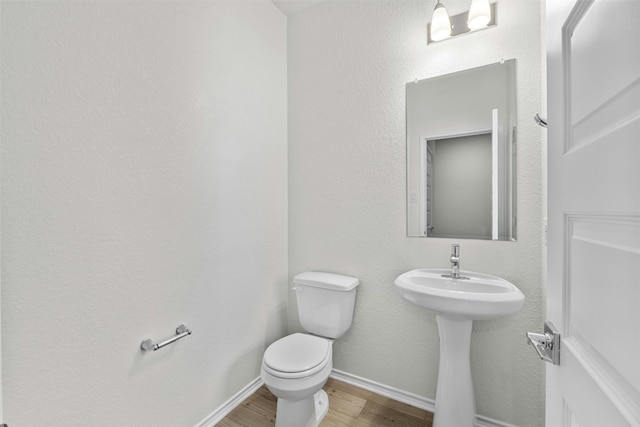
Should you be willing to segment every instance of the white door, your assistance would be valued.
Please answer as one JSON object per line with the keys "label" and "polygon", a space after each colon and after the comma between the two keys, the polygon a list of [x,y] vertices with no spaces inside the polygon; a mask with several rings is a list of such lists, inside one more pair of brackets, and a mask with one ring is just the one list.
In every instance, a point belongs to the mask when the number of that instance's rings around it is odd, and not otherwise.
{"label": "white door", "polygon": [[640,0],[547,0],[548,40],[548,219],[548,268],[547,317],[562,333],[560,366],[547,364],[546,427],[565,426],[640,426]]}
{"label": "white door", "polygon": [[430,236],[433,232],[434,228],[433,221],[433,165],[434,145],[434,141],[425,141],[426,149],[426,189],[426,231],[425,235]]}
{"label": "white door", "polygon": [[[2,403],[3,405],[2,383],[3,383],[2,376],[2,328],[1,301],[1,295],[0,298],[0,424],[4,423],[3,422],[3,408]],[[1,287],[2,289],[1,282],[1,278],[0,279],[0,296],[1,294]]]}
{"label": "white door", "polygon": [[[4,419],[3,412],[3,396],[2,391],[3,387],[2,386],[3,382],[2,375],[2,321],[2,309],[1,311],[2,304],[1,297],[2,281],[1,277],[3,277],[0,270],[0,424],[2,424]],[[2,186],[0,181],[0,183],[0,189]],[[0,249],[1,247],[1,240],[0,242]],[[0,261],[0,265],[2,264]]]}

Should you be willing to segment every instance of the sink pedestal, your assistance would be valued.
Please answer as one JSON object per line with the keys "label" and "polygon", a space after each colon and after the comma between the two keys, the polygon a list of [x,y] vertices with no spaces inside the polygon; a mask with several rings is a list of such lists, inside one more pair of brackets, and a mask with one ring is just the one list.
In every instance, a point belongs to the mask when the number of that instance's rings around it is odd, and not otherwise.
{"label": "sink pedestal", "polygon": [[470,341],[473,321],[462,317],[442,315],[436,315],[440,341],[440,357],[433,427],[473,427],[475,416],[475,403],[470,364]]}

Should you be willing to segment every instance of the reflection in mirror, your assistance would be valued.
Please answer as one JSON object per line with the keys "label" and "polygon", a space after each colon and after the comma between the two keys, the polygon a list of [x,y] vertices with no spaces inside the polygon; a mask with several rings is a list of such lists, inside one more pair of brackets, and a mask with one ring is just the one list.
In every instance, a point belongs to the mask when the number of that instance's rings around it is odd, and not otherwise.
{"label": "reflection in mirror", "polygon": [[441,237],[498,240],[516,240],[515,147],[516,113],[515,59],[407,84],[407,205],[408,235],[416,237]]}

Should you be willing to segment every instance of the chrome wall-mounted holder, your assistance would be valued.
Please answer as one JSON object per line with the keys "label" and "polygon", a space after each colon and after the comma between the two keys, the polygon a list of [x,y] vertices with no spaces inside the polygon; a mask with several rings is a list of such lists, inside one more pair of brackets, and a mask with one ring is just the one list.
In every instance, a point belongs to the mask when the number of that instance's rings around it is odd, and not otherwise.
{"label": "chrome wall-mounted holder", "polygon": [[547,128],[548,124],[546,119],[541,117],[538,112],[536,114],[534,117],[534,119],[537,124],[542,127]]}
{"label": "chrome wall-mounted holder", "polygon": [[143,340],[140,346],[142,350],[147,351],[155,351],[174,342],[191,334],[193,332],[184,325],[185,324],[180,324],[176,329],[176,335],[160,343],[154,343],[152,339],[148,338]]}
{"label": "chrome wall-mounted holder", "polygon": [[560,334],[551,322],[547,321],[544,324],[544,334],[541,334],[529,332],[526,333],[527,343],[533,346],[540,358],[555,365],[560,365]]}

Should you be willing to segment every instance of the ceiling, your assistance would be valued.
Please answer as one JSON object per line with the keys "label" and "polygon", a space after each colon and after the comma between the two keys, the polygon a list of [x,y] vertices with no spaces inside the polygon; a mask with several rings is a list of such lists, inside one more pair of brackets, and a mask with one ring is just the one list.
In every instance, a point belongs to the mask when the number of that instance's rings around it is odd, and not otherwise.
{"label": "ceiling", "polygon": [[310,8],[324,0],[272,0],[276,7],[282,11],[285,15],[290,16],[294,14]]}

